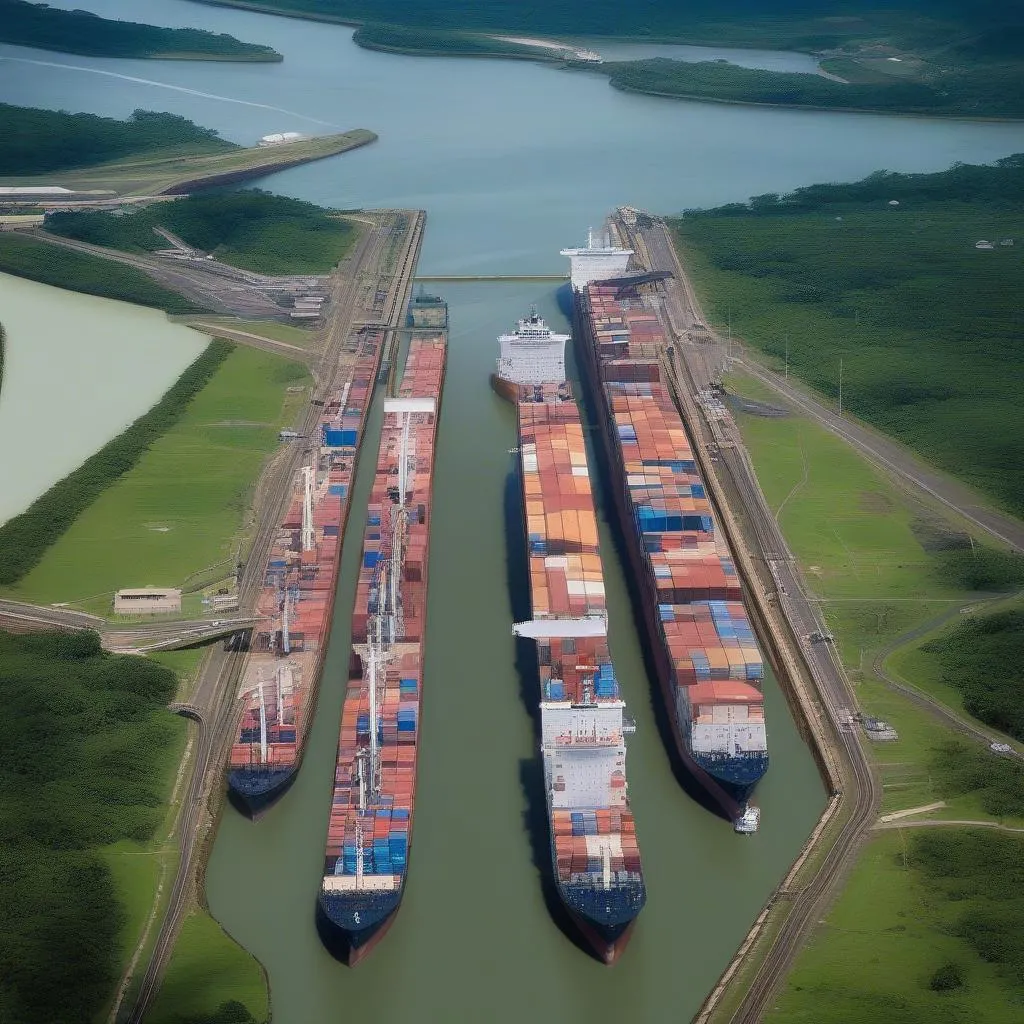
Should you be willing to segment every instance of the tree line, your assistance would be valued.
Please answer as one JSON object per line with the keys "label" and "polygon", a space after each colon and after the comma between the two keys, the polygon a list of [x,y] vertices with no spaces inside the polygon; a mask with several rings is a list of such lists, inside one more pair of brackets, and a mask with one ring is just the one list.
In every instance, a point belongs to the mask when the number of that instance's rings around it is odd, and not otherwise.
{"label": "tree line", "polygon": [[95,165],[135,154],[188,145],[197,152],[213,152],[237,148],[234,144],[220,138],[215,130],[200,127],[178,115],[136,109],[125,121],[91,114],[29,108],[0,103],[0,131],[4,140],[0,150],[0,175],[27,175]]}
{"label": "tree line", "polygon": [[176,728],[164,705],[175,695],[176,679],[172,672],[143,658],[103,654],[97,634],[56,632],[16,635],[0,633],[0,750],[0,906],[0,1020],[29,1024],[92,1020],[110,996],[119,971],[119,941],[125,913],[108,866],[97,850],[120,840],[149,841],[164,815],[169,779],[168,753]]}
{"label": "tree line", "polygon": [[231,35],[192,28],[167,28],[120,20],[107,19],[83,10],[65,10],[19,0],[0,0],[0,42],[90,56],[133,58],[144,58],[166,56],[265,61],[281,61],[281,55],[269,46],[242,42]]}
{"label": "tree line", "polygon": [[107,488],[135,466],[152,444],[178,422],[192,400],[204,387],[233,349],[230,343],[216,338],[183,373],[156,405],[72,472],[52,486],[25,511],[0,526],[0,585],[12,585],[25,576],[42,558],[47,549],[68,529],[79,515]]}

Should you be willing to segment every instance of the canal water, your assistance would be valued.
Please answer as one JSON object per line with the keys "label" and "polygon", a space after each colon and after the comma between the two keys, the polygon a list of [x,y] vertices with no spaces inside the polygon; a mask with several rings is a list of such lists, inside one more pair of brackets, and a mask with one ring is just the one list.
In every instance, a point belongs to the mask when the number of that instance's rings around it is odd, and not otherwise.
{"label": "canal water", "polygon": [[151,407],[210,340],[187,327],[170,323],[160,311],[67,291],[0,273],[0,320],[6,331],[6,353],[0,403],[0,524],[25,509],[33,500]]}
{"label": "canal water", "polygon": [[[598,965],[563,932],[545,902],[546,836],[530,705],[537,691],[516,669],[508,568],[520,527],[509,507],[515,415],[487,387],[498,335],[535,302],[554,324],[565,325],[553,288],[541,284],[444,285],[453,324],[435,484],[425,708],[415,831],[408,889],[395,925],[375,953],[354,971],[335,962],[321,945],[314,926],[345,674],[364,504],[372,475],[379,416],[374,416],[356,489],[319,709],[302,771],[293,789],[256,826],[226,809],[209,864],[206,893],[212,913],[267,967],[275,1024],[357,1020],[434,1022],[467,1021],[680,1022],[691,1017],[807,836],[826,800],[817,773],[774,680],[766,685],[772,767],[756,793],[763,812],[761,833],[743,839],[683,793],[660,737],[621,569],[606,525],[603,534],[613,657],[638,730],[629,743],[628,776],[650,897],[630,946],[613,970]],[[410,207],[428,210],[422,275],[564,273],[558,248],[583,241],[587,227],[624,202],[665,214],[827,180],[851,180],[877,169],[928,171],[961,161],[986,162],[1024,148],[1023,126],[790,111],[682,102],[618,93],[600,75],[514,61],[411,58],[360,50],[348,29],[168,0],[60,0],[60,4],[167,25],[193,25],[276,46],[287,58],[278,66],[99,60],[0,46],[0,100],[124,117],[137,107],[174,111],[246,144],[273,131],[369,127],[381,141],[350,154],[269,176],[259,186],[336,207]],[[776,68],[805,57],[774,54]]]}
{"label": "canal water", "polygon": [[[521,556],[514,472],[515,412],[486,385],[495,357],[494,334],[535,303],[554,325],[567,328],[553,293],[537,285],[447,286],[452,325],[433,505],[425,699],[415,825],[408,889],[396,922],[377,950],[354,971],[334,961],[322,946],[313,923],[324,846],[362,524],[355,515],[347,534],[341,585],[320,702],[304,765],[293,790],[256,825],[226,811],[206,876],[211,911],[269,968],[275,1024],[366,1018],[418,1022],[547,1020],[677,1022],[689,1019],[735,950],[756,913],[795,855],[825,803],[821,784],[774,680],[766,686],[773,764],[758,790],[764,825],[756,838],[738,838],[728,823],[699,808],[676,781],[659,735],[624,579],[607,524],[602,529],[614,663],[639,729],[629,742],[627,769],[649,895],[630,946],[613,970],[594,962],[562,931],[545,902],[547,856],[542,787],[530,709],[536,702],[536,682],[516,672],[509,578]],[[353,507],[364,501],[376,457],[370,435]]]}

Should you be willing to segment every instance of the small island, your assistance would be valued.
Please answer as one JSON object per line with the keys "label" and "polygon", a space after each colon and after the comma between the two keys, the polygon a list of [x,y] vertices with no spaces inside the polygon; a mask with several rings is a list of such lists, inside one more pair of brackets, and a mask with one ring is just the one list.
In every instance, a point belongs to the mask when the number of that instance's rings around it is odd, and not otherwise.
{"label": "small island", "polygon": [[19,0],[0,0],[0,42],[86,56],[162,59],[261,62],[281,62],[282,55],[269,46],[243,42],[230,35],[189,28],[169,28],[105,18],[83,10],[70,11]]}

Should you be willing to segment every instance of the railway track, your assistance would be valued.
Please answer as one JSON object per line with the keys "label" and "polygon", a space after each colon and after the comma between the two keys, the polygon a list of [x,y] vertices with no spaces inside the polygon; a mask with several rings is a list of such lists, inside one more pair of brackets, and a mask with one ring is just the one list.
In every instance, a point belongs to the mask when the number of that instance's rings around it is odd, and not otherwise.
{"label": "railway track", "polygon": [[[256,512],[255,529],[239,583],[240,616],[251,615],[262,585],[264,564],[291,493],[290,484],[309,451],[308,438],[315,429],[325,397],[349,369],[348,349],[359,324],[367,325],[366,313],[374,310],[360,300],[367,278],[372,279],[375,296],[391,243],[400,245],[402,256],[397,275],[392,272],[388,316],[396,321],[404,310],[422,234],[422,214],[415,214],[410,228],[396,244],[392,230],[398,216],[409,214],[399,211],[374,218],[374,226],[364,233],[344,267],[350,273],[335,275],[330,316],[322,331],[322,353],[314,372],[315,384],[299,430],[300,437],[269,467],[256,492],[264,496]],[[175,710],[197,722],[195,757],[188,790],[182,804],[177,825],[180,848],[179,864],[160,928],[128,1018],[129,1024],[140,1024],[157,993],[182,922],[191,908],[203,849],[198,843],[209,820],[214,787],[218,785],[239,710],[237,692],[245,661],[244,655],[215,647],[207,659],[189,703],[176,705]],[[399,327],[398,323],[361,328],[382,331]]]}
{"label": "railway track", "polygon": [[[810,678],[818,708],[809,707],[808,723],[821,750],[823,768],[838,799],[839,831],[818,830],[818,843],[830,843],[804,886],[777,891],[769,903],[784,902],[789,911],[752,978],[741,1003],[728,1019],[734,1024],[751,1024],[761,1018],[806,938],[853,863],[865,835],[875,819],[882,794],[859,734],[846,726],[850,709],[857,707],[854,693],[832,643],[808,643],[810,635],[826,633],[816,604],[807,598],[796,562],[763,495],[741,437],[724,422],[713,417],[695,398],[720,372],[723,361],[722,340],[709,331],[663,222],[634,232],[623,224],[623,232],[649,260],[649,269],[671,270],[675,281],[667,282],[660,314],[676,344],[664,361],[707,478],[714,484],[733,547],[760,582],[763,594],[754,594],[761,625],[768,629],[784,664],[792,664],[801,677]],[[721,983],[697,1019],[710,1020],[722,990]],[[745,535],[728,510],[742,510]],[[806,850],[801,860],[806,865],[817,850]],[[824,728],[819,727],[818,707],[823,712]]]}

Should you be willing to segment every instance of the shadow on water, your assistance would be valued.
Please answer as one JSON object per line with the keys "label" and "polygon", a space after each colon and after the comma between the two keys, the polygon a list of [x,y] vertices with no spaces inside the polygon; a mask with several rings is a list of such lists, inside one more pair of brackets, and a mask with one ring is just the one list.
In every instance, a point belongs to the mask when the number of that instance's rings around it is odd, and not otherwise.
{"label": "shadow on water", "polygon": [[[724,817],[720,808],[686,768],[677,749],[669,710],[663,697],[653,653],[648,640],[639,580],[631,570],[627,540],[612,489],[613,473],[607,440],[600,426],[600,412],[594,396],[586,385],[577,358],[578,332],[574,330],[570,361],[573,374],[573,386],[584,422],[584,433],[587,443],[596,508],[601,519],[607,524],[613,539],[615,555],[620,563],[628,594],[632,618],[638,639],[648,684],[647,691],[650,707],[663,746],[668,755],[673,774],[685,793],[702,807],[719,817]],[[602,555],[606,568],[611,552],[605,551]],[[563,289],[559,289],[559,301],[561,305]]]}
{"label": "shadow on water", "polygon": [[[537,872],[545,906],[554,923],[572,944],[592,958],[597,959],[592,949],[583,939],[561,900],[552,868],[551,845],[543,766],[540,754],[539,663],[536,643],[528,639],[516,637],[514,661],[520,699],[533,724],[536,756],[519,760],[519,778],[525,805],[522,814],[523,827],[528,837],[532,862]],[[529,565],[524,531],[519,469],[517,465],[506,476],[504,491],[504,521],[507,546],[507,583],[514,622],[529,620],[532,611],[529,594]]]}

